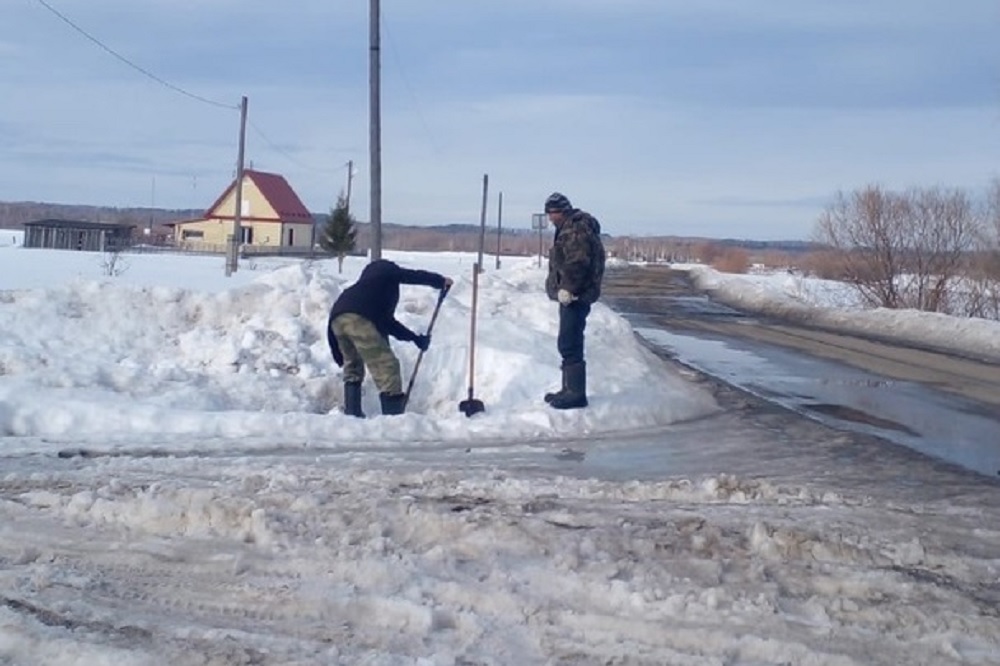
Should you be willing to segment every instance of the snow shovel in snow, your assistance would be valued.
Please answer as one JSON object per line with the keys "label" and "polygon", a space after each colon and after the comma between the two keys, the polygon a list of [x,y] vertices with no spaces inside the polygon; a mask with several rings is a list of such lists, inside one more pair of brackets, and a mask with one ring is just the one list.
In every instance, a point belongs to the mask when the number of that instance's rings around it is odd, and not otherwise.
{"label": "snow shovel in snow", "polygon": [[476,337],[476,318],[478,289],[479,263],[474,263],[473,268],[473,278],[471,316],[470,355],[468,397],[459,403],[459,410],[468,417],[485,411],[485,407],[482,401],[474,398],[475,341]]}
{"label": "snow shovel in snow", "polygon": [[[441,289],[441,290],[425,335],[430,336],[439,313],[442,304],[449,290],[450,284]],[[404,411],[407,404],[424,354],[424,350],[420,350],[415,364],[414,369],[409,381],[403,402]]]}

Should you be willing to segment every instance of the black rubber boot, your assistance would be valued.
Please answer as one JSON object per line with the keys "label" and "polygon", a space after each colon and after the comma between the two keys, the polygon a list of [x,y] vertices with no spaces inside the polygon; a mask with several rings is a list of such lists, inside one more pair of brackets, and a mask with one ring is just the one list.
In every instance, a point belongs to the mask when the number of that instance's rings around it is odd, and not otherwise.
{"label": "black rubber boot", "polygon": [[398,394],[394,394],[380,393],[380,398],[382,413],[384,415],[399,415],[403,414],[405,409],[406,395],[402,393]]}
{"label": "black rubber boot", "polygon": [[347,415],[362,418],[366,418],[362,410],[361,385],[359,382],[344,382],[344,413]]}
{"label": "black rubber boot", "polygon": [[566,391],[566,380],[565,382],[566,375],[564,371],[562,374],[562,386],[560,390],[556,392],[545,393],[544,400],[547,404],[551,404],[553,400],[557,398],[562,396]]}
{"label": "black rubber boot", "polygon": [[563,367],[563,379],[566,390],[560,394],[556,394],[549,403],[555,409],[574,409],[588,407],[586,384],[586,362],[581,362]]}

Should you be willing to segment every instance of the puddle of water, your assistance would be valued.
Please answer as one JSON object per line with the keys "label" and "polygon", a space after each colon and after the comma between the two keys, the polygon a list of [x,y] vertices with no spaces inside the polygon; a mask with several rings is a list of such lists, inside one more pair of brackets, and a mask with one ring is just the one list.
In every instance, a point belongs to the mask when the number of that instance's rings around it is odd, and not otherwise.
{"label": "puddle of water", "polygon": [[656,328],[636,327],[636,332],[651,344],[665,350],[683,363],[770,401],[839,429],[871,434],[995,478],[1000,471],[1000,422],[986,417],[978,406],[966,399],[910,382],[892,380],[828,360],[811,357],[778,347],[741,340],[720,338],[708,339],[677,334]]}
{"label": "puddle of water", "polygon": [[902,424],[880,418],[872,414],[841,405],[817,404],[803,404],[804,408],[842,420],[874,426],[880,428],[902,432],[919,438],[920,434]]}

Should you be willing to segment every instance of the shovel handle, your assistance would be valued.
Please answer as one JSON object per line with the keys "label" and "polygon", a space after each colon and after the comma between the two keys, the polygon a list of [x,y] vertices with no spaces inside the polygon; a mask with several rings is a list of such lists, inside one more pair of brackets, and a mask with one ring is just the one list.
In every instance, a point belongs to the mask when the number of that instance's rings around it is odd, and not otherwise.
{"label": "shovel handle", "polygon": [[478,263],[474,264],[472,304],[471,311],[471,319],[469,383],[468,390],[468,399],[459,403],[459,410],[463,412],[468,418],[485,410],[483,402],[474,398],[475,341],[476,337],[476,315],[478,299],[478,278],[480,267]]}
{"label": "shovel handle", "polygon": [[470,399],[472,399],[474,388],[475,353],[476,331],[476,319],[478,299],[479,266],[478,262],[473,264],[472,297],[470,321],[471,319],[470,344],[469,386],[468,390]]}
{"label": "shovel handle", "polygon": [[[451,286],[447,285],[441,289],[427,330],[426,335],[430,336],[439,313],[442,304]],[[413,372],[410,378],[405,395],[403,404],[405,409],[411,392],[423,357],[425,352],[421,349],[416,360]]]}

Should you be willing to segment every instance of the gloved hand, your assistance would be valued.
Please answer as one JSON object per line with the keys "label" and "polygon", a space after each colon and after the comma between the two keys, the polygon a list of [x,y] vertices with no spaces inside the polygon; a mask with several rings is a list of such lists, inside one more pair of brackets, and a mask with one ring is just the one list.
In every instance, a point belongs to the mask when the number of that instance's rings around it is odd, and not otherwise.
{"label": "gloved hand", "polygon": [[425,351],[429,348],[430,342],[430,336],[418,334],[414,339],[413,342],[421,351]]}
{"label": "gloved hand", "polygon": [[557,298],[560,304],[567,305],[578,299],[577,297],[565,289],[559,289],[557,294]]}

